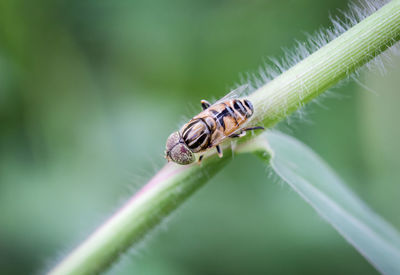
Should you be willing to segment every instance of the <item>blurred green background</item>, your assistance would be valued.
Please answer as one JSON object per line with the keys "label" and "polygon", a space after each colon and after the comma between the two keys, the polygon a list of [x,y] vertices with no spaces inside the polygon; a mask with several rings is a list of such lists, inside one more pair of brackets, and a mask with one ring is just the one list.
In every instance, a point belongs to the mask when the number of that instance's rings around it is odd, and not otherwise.
{"label": "blurred green background", "polygon": [[[182,122],[200,110],[199,99],[223,96],[239,79],[239,73],[254,72],[267,56],[282,56],[282,47],[291,47],[295,39],[305,40],[304,34],[329,25],[328,15],[338,15],[338,9],[346,9],[347,2],[335,0],[237,1],[98,1],[2,0],[0,7],[0,274],[29,274],[43,272],[53,265],[101,223],[162,166],[165,140]],[[375,270],[293,191],[269,177],[264,165],[253,156],[240,156],[195,195],[149,238],[125,255],[108,274],[377,274]],[[363,200],[396,227],[400,228],[399,200],[400,154],[399,100],[400,59],[396,59],[384,76],[374,73],[363,73],[359,79],[374,93],[352,82],[344,84],[334,90],[334,96],[320,101],[325,107],[314,104],[306,109],[307,117],[279,127],[306,143],[324,158]]]}

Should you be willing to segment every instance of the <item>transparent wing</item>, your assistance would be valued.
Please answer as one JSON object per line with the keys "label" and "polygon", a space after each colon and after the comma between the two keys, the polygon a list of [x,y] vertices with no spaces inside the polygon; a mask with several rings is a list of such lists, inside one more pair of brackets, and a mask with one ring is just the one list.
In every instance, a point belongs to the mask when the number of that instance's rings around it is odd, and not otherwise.
{"label": "transparent wing", "polygon": [[[212,104],[210,105],[212,106],[221,102],[233,99],[246,97],[250,93],[250,89],[249,84],[244,84],[246,85],[242,85],[228,93],[228,94],[218,100]],[[212,141],[212,146],[209,148],[214,148],[215,146],[220,144],[229,138],[231,137],[229,136],[221,136],[217,139]],[[231,134],[232,135],[238,134],[242,132],[243,128],[244,125],[240,127]]]}
{"label": "transparent wing", "polygon": [[[217,139],[218,140],[213,140],[212,142],[212,146],[209,148],[213,148],[218,145],[219,145],[228,139],[232,137],[228,136],[222,136]],[[239,128],[230,135],[233,135],[241,133],[244,127],[241,127]]]}
{"label": "transparent wing", "polygon": [[[242,85],[237,88],[233,90],[223,97],[212,104],[213,105],[229,100],[233,99],[246,97],[249,94],[250,90],[249,84],[244,84],[246,85]],[[228,136],[220,136],[217,140],[212,141],[212,147],[214,147],[219,144],[223,142],[230,137]],[[242,131],[244,125],[241,125],[243,126],[234,131],[231,135],[238,134]]]}
{"label": "transparent wing", "polygon": [[232,99],[237,98],[245,97],[249,92],[249,85],[247,84],[240,86],[237,88],[233,90],[223,97],[212,104],[215,104]]}

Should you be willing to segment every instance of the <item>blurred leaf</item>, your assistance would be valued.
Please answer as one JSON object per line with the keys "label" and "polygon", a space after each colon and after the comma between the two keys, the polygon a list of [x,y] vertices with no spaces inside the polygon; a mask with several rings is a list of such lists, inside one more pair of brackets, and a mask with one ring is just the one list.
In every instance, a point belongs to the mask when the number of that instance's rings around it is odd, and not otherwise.
{"label": "blurred leaf", "polygon": [[386,222],[365,205],[354,193],[349,190],[328,166],[313,152],[303,144],[291,137],[278,133],[268,133],[267,138],[272,151],[271,165],[274,171],[298,193],[351,244],[380,271],[386,274],[400,274],[400,235],[391,225]]}

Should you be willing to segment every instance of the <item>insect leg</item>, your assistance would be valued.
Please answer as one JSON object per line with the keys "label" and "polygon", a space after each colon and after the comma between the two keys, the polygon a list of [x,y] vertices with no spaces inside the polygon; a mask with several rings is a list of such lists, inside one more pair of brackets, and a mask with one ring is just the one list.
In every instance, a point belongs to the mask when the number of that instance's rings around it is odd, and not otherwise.
{"label": "insect leg", "polygon": [[237,134],[233,134],[228,137],[232,138],[238,138],[242,137],[246,135],[246,130],[243,130],[243,131]]}
{"label": "insect leg", "polygon": [[223,157],[223,153],[219,145],[217,145],[216,148],[217,152],[219,157],[222,158]]}
{"label": "insect leg", "polygon": [[261,129],[259,130],[264,130],[265,128],[261,126],[255,126],[257,127],[252,127],[243,129],[243,131],[257,130]]}
{"label": "insect leg", "polygon": [[201,164],[202,160],[204,156],[205,155],[201,155],[198,160],[198,164]]}
{"label": "insect leg", "polygon": [[204,100],[201,100],[201,104],[203,109],[204,110],[210,107],[211,105],[208,101]]}
{"label": "insect leg", "polygon": [[233,134],[228,137],[234,138],[238,138],[242,137],[246,135],[246,131],[254,130],[265,129],[264,127],[260,126],[255,126],[257,127],[244,128],[241,132],[237,134]]}

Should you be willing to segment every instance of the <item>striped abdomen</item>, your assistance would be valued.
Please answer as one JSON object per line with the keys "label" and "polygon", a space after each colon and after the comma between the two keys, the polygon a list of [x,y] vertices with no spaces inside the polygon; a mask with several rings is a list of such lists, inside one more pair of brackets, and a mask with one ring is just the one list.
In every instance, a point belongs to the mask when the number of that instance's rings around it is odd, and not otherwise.
{"label": "striped abdomen", "polygon": [[235,99],[213,105],[199,114],[181,128],[180,133],[182,139],[193,152],[196,153],[218,145],[224,139],[232,134],[239,129],[242,124],[247,121],[247,119],[253,115],[254,110],[252,104],[247,99]]}

